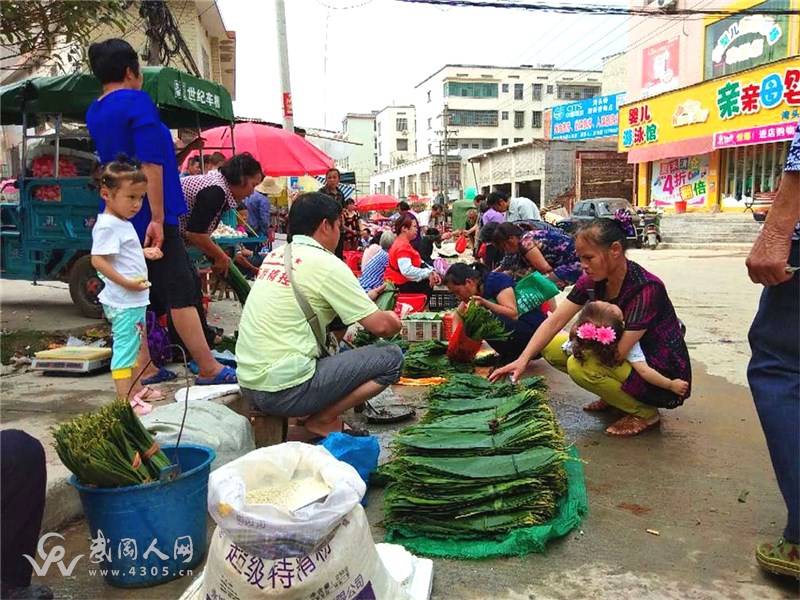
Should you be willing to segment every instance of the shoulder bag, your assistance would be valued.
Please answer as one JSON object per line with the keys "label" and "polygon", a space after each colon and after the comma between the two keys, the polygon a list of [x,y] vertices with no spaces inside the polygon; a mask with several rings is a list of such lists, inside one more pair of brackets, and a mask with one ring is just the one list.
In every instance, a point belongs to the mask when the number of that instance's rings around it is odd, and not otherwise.
{"label": "shoulder bag", "polygon": [[326,334],[321,324],[317,315],[299,289],[295,282],[292,271],[292,265],[291,244],[285,245],[284,262],[287,277],[289,280],[295,297],[311,329],[317,343],[321,358],[336,355],[339,351],[339,343],[333,334]]}

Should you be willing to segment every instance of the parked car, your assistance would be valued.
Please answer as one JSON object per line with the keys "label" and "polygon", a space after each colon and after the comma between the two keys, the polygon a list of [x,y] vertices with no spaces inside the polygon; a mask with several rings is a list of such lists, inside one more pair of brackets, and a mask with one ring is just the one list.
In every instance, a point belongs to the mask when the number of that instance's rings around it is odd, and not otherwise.
{"label": "parked car", "polygon": [[[621,209],[627,210],[635,218],[636,210],[629,201],[623,198],[595,198],[576,202],[570,219],[579,226],[596,218],[614,218],[615,213]],[[636,247],[640,246],[641,233],[639,229],[638,219],[633,218],[633,224],[637,234],[629,237],[629,242]]]}

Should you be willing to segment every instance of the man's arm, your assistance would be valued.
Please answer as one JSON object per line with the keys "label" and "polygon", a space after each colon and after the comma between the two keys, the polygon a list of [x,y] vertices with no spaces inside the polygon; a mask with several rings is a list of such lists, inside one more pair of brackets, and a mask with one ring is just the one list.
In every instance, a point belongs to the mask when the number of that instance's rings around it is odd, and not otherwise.
{"label": "man's arm", "polygon": [[[766,221],[746,261],[750,278],[754,283],[772,286],[783,283],[792,278],[793,274],[786,271],[791,247],[791,239],[796,225],[800,219],[800,165],[797,170],[785,170],[773,204],[768,213]],[[799,142],[796,136],[793,148]]]}

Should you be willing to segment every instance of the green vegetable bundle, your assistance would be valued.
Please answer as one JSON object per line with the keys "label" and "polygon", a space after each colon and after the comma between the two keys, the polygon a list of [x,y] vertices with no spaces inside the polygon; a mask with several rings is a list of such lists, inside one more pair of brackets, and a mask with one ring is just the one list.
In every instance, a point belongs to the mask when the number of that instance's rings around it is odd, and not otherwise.
{"label": "green vegetable bundle", "polygon": [[476,304],[474,300],[470,300],[464,313],[460,314],[464,329],[464,333],[471,339],[476,341],[487,340],[504,340],[510,337],[511,333],[505,329],[502,323],[491,311],[484,307]]}
{"label": "green vegetable bundle", "polygon": [[394,283],[390,281],[386,281],[384,290],[378,297],[375,303],[380,310],[389,311],[393,311],[396,305],[398,292],[397,288]]}
{"label": "green vegetable bundle", "polygon": [[229,268],[227,275],[227,283],[231,290],[233,291],[241,305],[244,306],[250,291],[251,287],[249,283],[235,264],[231,262]]}
{"label": "green vegetable bundle", "polygon": [[51,430],[55,439],[54,446],[63,464],[84,484],[104,488],[137,485],[157,480],[162,469],[171,466],[171,462],[139,420],[126,400],[118,399],[95,412],[83,414]]}
{"label": "green vegetable bundle", "polygon": [[363,328],[358,330],[358,331],[353,338],[352,345],[357,348],[382,343],[389,343],[397,345],[402,349],[408,349],[409,345],[408,341],[403,338],[400,334],[397,334],[392,337],[387,339],[381,338],[373,334],[366,329]]}
{"label": "green vegetable bundle", "polygon": [[448,378],[456,373],[472,372],[472,365],[459,363],[450,360],[446,355],[447,343],[437,340],[432,340],[411,345],[404,358],[403,376],[410,378],[443,377]]}
{"label": "green vegetable bundle", "polygon": [[489,540],[517,529],[545,523],[554,516],[558,500],[566,489],[564,436],[549,405],[542,377],[532,378],[517,384],[506,382],[493,384],[480,377],[464,374],[453,374],[447,383],[435,387],[428,393],[429,409],[418,424],[401,430],[391,444],[393,458],[379,469],[379,477],[386,481],[385,514],[388,528],[436,539]]}

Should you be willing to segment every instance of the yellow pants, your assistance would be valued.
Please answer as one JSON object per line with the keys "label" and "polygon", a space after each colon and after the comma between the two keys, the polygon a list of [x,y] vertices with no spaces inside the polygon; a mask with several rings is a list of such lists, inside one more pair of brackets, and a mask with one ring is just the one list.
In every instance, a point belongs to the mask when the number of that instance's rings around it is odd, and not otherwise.
{"label": "yellow pants", "polygon": [[590,354],[586,355],[582,363],[575,358],[566,354],[562,347],[569,337],[565,332],[557,335],[542,351],[542,355],[548,363],[563,372],[568,373],[570,377],[577,385],[597,395],[608,404],[630,414],[646,419],[656,416],[657,409],[641,402],[625,392],[620,388],[631,372],[632,367],[630,363],[626,361],[620,366],[610,368],[598,362],[596,358]]}

